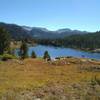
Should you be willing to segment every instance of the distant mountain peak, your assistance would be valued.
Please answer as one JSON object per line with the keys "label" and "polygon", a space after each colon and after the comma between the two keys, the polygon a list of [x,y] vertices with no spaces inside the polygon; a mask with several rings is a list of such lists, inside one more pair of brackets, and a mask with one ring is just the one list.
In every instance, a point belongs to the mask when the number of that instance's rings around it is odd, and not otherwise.
{"label": "distant mountain peak", "polygon": [[29,34],[30,37],[42,39],[52,39],[63,38],[71,35],[80,34],[84,34],[89,33],[85,31],[73,30],[72,30],[68,28],[60,29],[56,31],[51,31],[45,28],[40,27],[36,27],[22,26],[14,24],[12,24],[2,23],[4,22],[0,23],[0,27],[2,27],[2,26],[6,28],[9,32],[10,34],[11,32],[12,37],[16,37],[14,38],[18,37],[22,38],[23,37],[27,37]]}
{"label": "distant mountain peak", "polygon": [[72,31],[72,30],[68,28],[63,28],[65,29],[60,29],[55,32],[61,33],[64,32],[68,32]]}
{"label": "distant mountain peak", "polygon": [[32,27],[26,26],[22,26],[22,28],[28,31],[31,31],[32,29]]}
{"label": "distant mountain peak", "polygon": [[48,32],[49,30],[45,28],[39,27],[34,27],[31,29],[38,29],[42,31]]}

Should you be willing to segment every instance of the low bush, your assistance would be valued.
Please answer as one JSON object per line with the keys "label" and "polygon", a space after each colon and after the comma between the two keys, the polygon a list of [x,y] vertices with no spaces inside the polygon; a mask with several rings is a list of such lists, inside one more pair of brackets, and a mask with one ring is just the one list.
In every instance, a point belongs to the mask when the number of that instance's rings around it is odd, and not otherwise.
{"label": "low bush", "polygon": [[4,55],[0,55],[0,60],[5,61],[9,60],[10,59],[16,59],[16,56],[15,56],[8,54],[2,54]]}

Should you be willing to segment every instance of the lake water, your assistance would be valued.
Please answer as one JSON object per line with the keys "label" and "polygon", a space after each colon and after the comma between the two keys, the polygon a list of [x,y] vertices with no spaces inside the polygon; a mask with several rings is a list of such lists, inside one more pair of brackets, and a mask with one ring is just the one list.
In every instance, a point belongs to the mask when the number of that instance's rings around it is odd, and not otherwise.
{"label": "lake water", "polygon": [[78,50],[70,48],[66,48],[56,47],[51,46],[37,45],[38,46],[31,47],[30,46],[28,51],[29,57],[31,55],[32,51],[34,51],[38,57],[43,57],[45,51],[47,50],[49,53],[51,57],[51,58],[60,57],[65,57],[69,56],[78,57],[83,57],[83,55],[85,59],[86,58],[96,59],[100,60],[100,53],[92,53]]}

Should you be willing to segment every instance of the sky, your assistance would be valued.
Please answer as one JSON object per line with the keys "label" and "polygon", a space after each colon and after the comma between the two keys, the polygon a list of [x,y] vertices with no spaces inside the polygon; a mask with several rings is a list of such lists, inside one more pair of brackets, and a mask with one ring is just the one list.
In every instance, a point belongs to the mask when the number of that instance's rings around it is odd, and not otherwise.
{"label": "sky", "polygon": [[20,25],[25,25],[35,27],[44,27],[50,30],[55,30],[65,28],[76,29],[84,31],[90,31],[92,32],[100,30],[100,0],[0,0],[0,22],[13,23]]}

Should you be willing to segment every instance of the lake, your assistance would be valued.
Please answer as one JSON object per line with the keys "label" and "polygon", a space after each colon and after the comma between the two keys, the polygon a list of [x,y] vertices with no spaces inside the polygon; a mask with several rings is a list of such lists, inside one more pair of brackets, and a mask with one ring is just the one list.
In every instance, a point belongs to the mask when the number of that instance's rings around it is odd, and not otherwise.
{"label": "lake", "polygon": [[[72,56],[75,57],[79,57],[83,58],[81,57],[95,59],[100,60],[100,53],[94,53],[82,51],[70,48],[55,47],[51,46],[37,45],[33,47],[29,47],[28,53],[30,57],[31,54],[33,50],[34,51],[38,57],[43,57],[45,51],[47,50],[49,53],[51,57],[51,58],[62,57]],[[18,50],[17,51],[18,53]]]}

